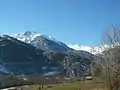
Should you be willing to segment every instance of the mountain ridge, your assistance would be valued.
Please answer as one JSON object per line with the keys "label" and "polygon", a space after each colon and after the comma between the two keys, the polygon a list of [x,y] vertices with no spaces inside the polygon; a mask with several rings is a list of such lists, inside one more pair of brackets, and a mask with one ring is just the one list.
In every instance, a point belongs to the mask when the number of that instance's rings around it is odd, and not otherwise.
{"label": "mountain ridge", "polygon": [[95,55],[96,54],[100,54],[106,49],[101,46],[99,47],[95,46],[93,47],[85,45],[80,45],[76,44],[74,45],[69,45],[67,46],[75,50],[81,50],[86,51],[90,53]]}
{"label": "mountain ridge", "polygon": [[27,31],[23,33],[14,34],[10,35],[10,36],[15,38],[19,40],[32,45],[37,47],[38,48],[47,51],[45,50],[49,51],[53,50],[56,51],[60,51],[61,48],[61,51],[65,52],[70,49],[67,45],[62,42],[59,41],[54,38],[53,38],[49,36],[44,35],[40,33],[28,31]]}
{"label": "mountain ridge", "polygon": [[[21,41],[11,36],[7,35],[4,35],[0,36],[0,59],[2,62],[0,65],[2,65],[0,73],[3,73],[4,70],[4,74],[24,75],[44,75],[60,73],[64,74],[68,76],[80,76],[80,75],[89,71],[91,65],[92,59],[91,60],[92,55],[90,53],[83,51],[76,51],[72,49],[71,49],[65,45],[54,42],[43,37],[38,37],[38,43],[43,43],[43,47],[35,47],[37,46],[30,44],[32,43],[27,43],[23,41]],[[47,45],[48,49],[44,51],[44,50],[40,49],[44,47],[44,43]],[[55,48],[53,47],[49,47],[49,45],[52,46],[56,46]],[[49,49],[50,48],[54,51],[49,51]],[[60,50],[56,50],[56,47],[60,49]],[[61,47],[62,48],[64,49],[61,50]],[[88,71],[86,71],[86,67],[87,69]],[[36,36],[35,40],[37,38]],[[5,64],[2,64],[3,62]],[[64,53],[62,52],[65,51]]]}
{"label": "mountain ridge", "polygon": [[[34,32],[29,31],[25,31],[27,32],[15,34],[9,35],[17,39],[27,43],[31,43],[33,45],[37,47],[41,46],[40,45],[36,45],[36,43],[38,40],[35,41],[36,38],[40,39],[38,38],[41,37],[42,37],[53,42],[58,43],[56,44],[61,45],[65,47],[67,51],[68,47],[74,50],[79,50],[86,51],[92,54],[100,54],[105,50],[102,46],[98,47],[98,46],[93,47],[85,45],[77,45],[79,44],[74,45],[68,44],[70,45],[65,44],[62,42],[58,40],[57,40],[54,38],[50,36],[42,35],[44,34],[39,33],[32,31]],[[44,44],[44,48],[45,46],[47,44]]]}

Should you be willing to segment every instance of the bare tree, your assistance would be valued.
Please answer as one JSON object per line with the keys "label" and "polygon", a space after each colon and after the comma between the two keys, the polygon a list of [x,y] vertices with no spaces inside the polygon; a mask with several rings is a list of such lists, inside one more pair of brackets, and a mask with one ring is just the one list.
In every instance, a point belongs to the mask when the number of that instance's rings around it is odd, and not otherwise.
{"label": "bare tree", "polygon": [[[112,27],[112,33],[111,30],[106,34],[107,40],[105,37],[105,40],[102,40],[103,48],[104,46],[105,50],[101,55],[100,54],[98,59],[98,57],[96,58],[95,59],[95,63],[98,67],[100,71],[100,78],[104,80],[111,90],[115,90],[119,88],[120,86],[120,48],[119,44],[120,40],[120,29],[119,29],[116,27]],[[105,43],[108,46],[109,46],[109,48],[107,47],[106,49]]]}
{"label": "bare tree", "polygon": [[102,43],[102,44],[106,44],[110,46],[113,45],[119,44],[120,42],[120,28],[115,25],[111,25],[113,26],[111,27],[103,34]]}
{"label": "bare tree", "polygon": [[120,74],[119,69],[120,71],[120,62],[119,64],[120,60],[120,56],[119,58],[120,50],[120,46],[118,49],[118,47],[114,47],[116,48],[113,48],[109,50],[104,52],[104,63],[103,61],[102,65],[101,69],[102,67],[101,77],[105,80],[107,84],[110,88],[111,90],[116,88],[119,87],[120,79],[119,81]]}

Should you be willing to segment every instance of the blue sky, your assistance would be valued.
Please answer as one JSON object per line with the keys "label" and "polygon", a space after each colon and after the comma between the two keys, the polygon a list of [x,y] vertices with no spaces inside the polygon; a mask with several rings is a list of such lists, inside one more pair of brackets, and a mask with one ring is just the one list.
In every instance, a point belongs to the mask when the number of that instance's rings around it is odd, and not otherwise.
{"label": "blue sky", "polygon": [[13,33],[24,32],[28,30],[30,30],[40,32],[49,36],[55,37],[55,38],[64,42],[67,44],[73,44],[88,45],[92,46],[99,45],[103,32],[113,24],[115,23],[120,26],[120,0],[0,0],[0,33]]}

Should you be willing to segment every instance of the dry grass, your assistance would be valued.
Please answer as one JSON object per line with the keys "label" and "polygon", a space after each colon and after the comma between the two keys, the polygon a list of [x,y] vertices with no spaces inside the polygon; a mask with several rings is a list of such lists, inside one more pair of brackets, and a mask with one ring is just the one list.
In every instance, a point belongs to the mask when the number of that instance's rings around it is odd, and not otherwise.
{"label": "dry grass", "polygon": [[40,85],[31,85],[30,87],[28,86],[17,87],[17,90],[109,90],[105,87],[104,83],[96,80],[92,80],[88,81],[85,81],[83,84],[82,82],[68,83],[64,84],[66,83],[62,84],[52,85],[44,85],[44,89],[39,89]]}

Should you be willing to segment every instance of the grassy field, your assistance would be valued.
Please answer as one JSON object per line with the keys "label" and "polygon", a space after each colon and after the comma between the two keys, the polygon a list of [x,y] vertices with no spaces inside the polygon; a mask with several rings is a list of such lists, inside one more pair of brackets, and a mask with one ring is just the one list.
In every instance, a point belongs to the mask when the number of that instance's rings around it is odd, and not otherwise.
{"label": "grassy field", "polygon": [[83,82],[85,83],[80,82],[68,83],[59,84],[55,85],[44,85],[43,89],[40,89],[40,86],[42,85],[35,85],[27,86],[17,87],[17,90],[108,90],[105,86],[103,82],[98,81],[94,80],[90,80],[88,81]]}

